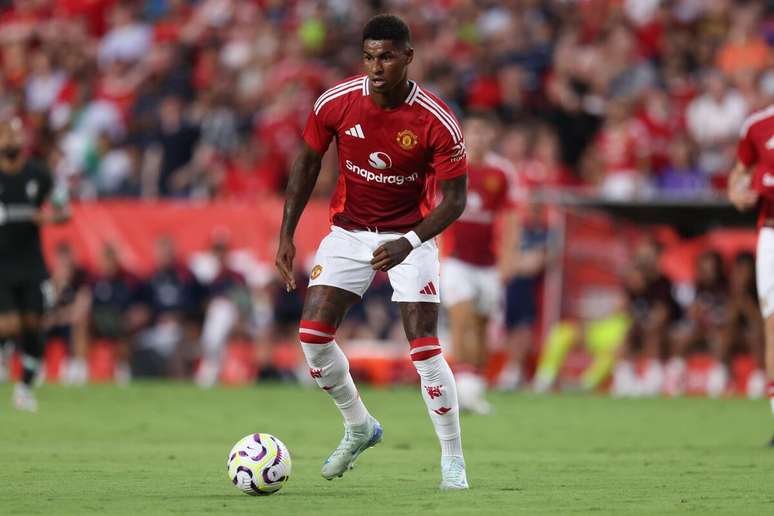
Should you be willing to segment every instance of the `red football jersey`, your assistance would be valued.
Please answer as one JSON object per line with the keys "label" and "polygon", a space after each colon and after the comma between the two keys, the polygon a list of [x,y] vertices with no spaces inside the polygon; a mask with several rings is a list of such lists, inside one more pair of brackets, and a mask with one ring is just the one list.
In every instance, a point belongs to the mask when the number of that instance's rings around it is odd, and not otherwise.
{"label": "red football jersey", "polygon": [[308,119],[303,135],[305,142],[322,155],[326,151],[332,139],[336,137],[339,163],[339,178],[330,206],[331,223],[348,230],[375,230],[389,232],[406,232],[418,225],[434,205],[436,181],[454,178],[465,174],[467,169],[462,131],[454,115],[442,101],[412,82],[409,95],[401,106],[390,110],[382,109],[370,99],[368,76],[360,76],[345,81],[328,90],[319,97]]}
{"label": "red football jersey", "polygon": [[774,103],[766,108],[750,115],[745,121],[742,127],[740,139],[737,150],[738,159],[747,167],[755,167],[752,177],[752,186],[760,194],[758,227],[768,220],[774,221]]}
{"label": "red football jersey", "polygon": [[465,262],[478,266],[490,266],[495,264],[496,260],[494,249],[494,224],[497,212],[508,205],[508,179],[504,171],[491,165],[469,166],[467,204],[465,210],[459,219],[452,224],[448,230],[452,240],[450,255]]}

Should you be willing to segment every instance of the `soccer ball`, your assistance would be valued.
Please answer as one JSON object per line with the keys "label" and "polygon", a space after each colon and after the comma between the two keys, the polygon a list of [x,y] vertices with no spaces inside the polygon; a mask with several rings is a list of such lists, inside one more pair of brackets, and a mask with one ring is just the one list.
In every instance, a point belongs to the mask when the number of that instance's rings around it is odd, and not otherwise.
{"label": "soccer ball", "polygon": [[291,456],[286,446],[278,439],[270,434],[262,433],[255,433],[244,437],[235,444],[228,455],[227,466],[228,476],[237,488],[249,495],[270,495],[280,490],[286,484],[291,472]]}

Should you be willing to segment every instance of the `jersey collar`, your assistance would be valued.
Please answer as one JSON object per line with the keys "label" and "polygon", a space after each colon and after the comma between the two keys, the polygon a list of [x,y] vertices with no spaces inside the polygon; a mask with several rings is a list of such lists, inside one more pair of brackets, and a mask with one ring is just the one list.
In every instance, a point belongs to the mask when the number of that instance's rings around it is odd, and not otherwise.
{"label": "jersey collar", "polygon": [[[411,86],[410,91],[405,100],[404,103],[411,105],[413,105],[415,99],[420,90],[419,86],[416,82],[409,80]],[[364,96],[368,96],[370,93],[370,89],[368,76],[367,75],[363,77],[362,94]]]}

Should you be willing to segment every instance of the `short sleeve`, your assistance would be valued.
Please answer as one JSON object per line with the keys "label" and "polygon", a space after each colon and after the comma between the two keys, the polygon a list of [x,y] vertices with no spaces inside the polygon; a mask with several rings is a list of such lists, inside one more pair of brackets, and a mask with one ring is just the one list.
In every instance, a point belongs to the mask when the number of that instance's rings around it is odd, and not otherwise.
{"label": "short sleeve", "polygon": [[309,115],[303,134],[303,138],[307,145],[322,155],[326,152],[335,134],[333,129],[324,119],[326,110],[320,110],[317,114],[314,110]]}
{"label": "short sleeve", "polygon": [[439,122],[430,129],[435,133],[433,140],[431,164],[436,173],[436,177],[440,180],[446,180],[458,177],[467,173],[466,153],[465,152],[464,141],[461,136],[461,130],[459,133],[460,136],[452,135],[452,131]]}
{"label": "short sleeve", "polygon": [[744,166],[749,167],[753,165],[758,159],[757,151],[750,135],[750,129],[746,128],[741,137],[737,146],[737,156],[739,160]]}

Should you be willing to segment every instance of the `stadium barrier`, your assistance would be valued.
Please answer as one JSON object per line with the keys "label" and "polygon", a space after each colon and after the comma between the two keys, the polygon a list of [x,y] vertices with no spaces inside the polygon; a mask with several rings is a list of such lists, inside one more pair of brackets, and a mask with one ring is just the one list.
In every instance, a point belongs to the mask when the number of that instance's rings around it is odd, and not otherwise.
{"label": "stadium barrier", "polygon": [[[559,258],[547,273],[543,298],[543,330],[560,318],[584,319],[607,311],[619,289],[620,273],[629,263],[634,244],[646,231],[657,236],[664,246],[662,261],[664,272],[677,284],[693,280],[695,259],[706,247],[715,249],[728,259],[741,249],[754,250],[756,233],[751,229],[716,227],[698,236],[687,238],[679,233],[686,228],[695,233],[697,226],[688,226],[685,222],[703,220],[705,224],[718,225],[727,207],[717,203],[705,205],[707,212],[716,216],[701,216],[701,208],[693,202],[689,217],[681,218],[686,213],[681,206],[655,207],[596,203],[563,202],[559,208],[553,206],[550,219],[558,235]],[[138,274],[150,273],[154,265],[153,243],[162,236],[171,236],[176,243],[181,260],[208,247],[214,234],[229,234],[233,249],[248,249],[259,263],[273,263],[282,210],[282,199],[267,198],[258,203],[213,202],[209,203],[113,201],[77,204],[73,208],[73,220],[64,226],[45,227],[43,237],[47,257],[51,257],[57,244],[65,240],[72,245],[80,262],[89,268],[98,270],[102,246],[108,242],[117,248],[124,266]],[[402,347],[367,346],[352,353],[351,362],[356,375],[380,385],[414,379],[414,373]],[[299,267],[308,264],[320,240],[329,230],[327,201],[313,200],[301,219],[296,239]],[[244,384],[254,381],[257,371],[252,344],[235,341],[228,347],[221,380],[228,384]],[[109,381],[112,377],[112,345],[102,342],[92,346],[89,365],[92,381]],[[301,359],[295,343],[286,343],[273,350],[272,360],[290,368]],[[562,370],[562,377],[576,379],[589,359],[581,350],[571,353]],[[65,350],[60,342],[49,344],[46,359],[49,378],[55,381]],[[699,354],[688,361],[693,386],[704,385],[700,379],[706,372],[708,359]],[[753,366],[750,357],[743,356],[736,359],[732,368],[735,385],[742,385]],[[488,370],[493,379],[506,359],[506,353],[496,344]],[[749,219],[736,217],[734,223],[748,223]],[[678,223],[666,225],[671,220]]]}

